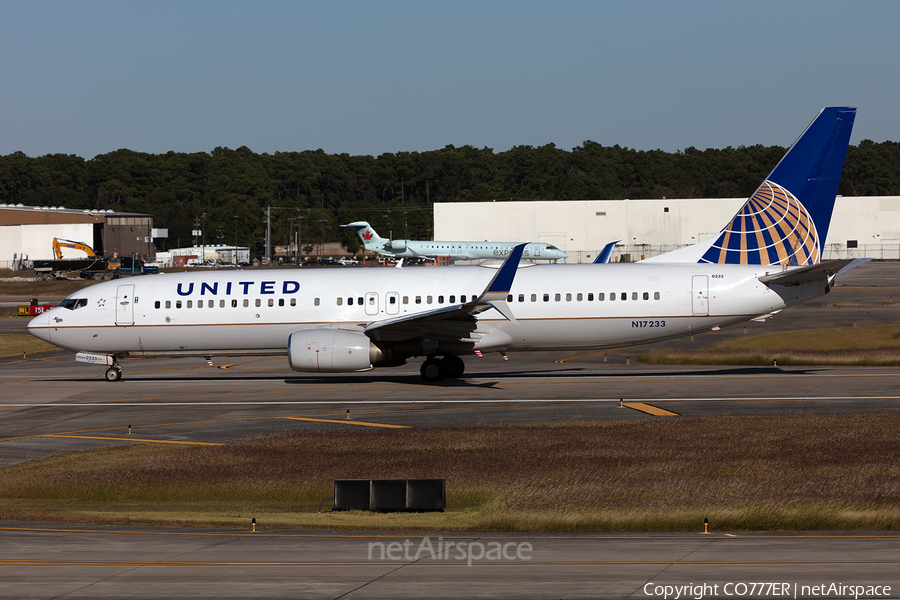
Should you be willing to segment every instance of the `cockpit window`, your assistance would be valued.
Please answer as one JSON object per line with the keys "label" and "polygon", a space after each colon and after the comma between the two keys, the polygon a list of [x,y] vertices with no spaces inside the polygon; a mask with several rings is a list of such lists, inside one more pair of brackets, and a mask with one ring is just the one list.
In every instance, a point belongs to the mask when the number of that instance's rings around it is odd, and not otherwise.
{"label": "cockpit window", "polygon": [[64,300],[61,306],[66,309],[73,310],[83,307],[87,305],[87,299],[83,298],[69,298]]}
{"label": "cockpit window", "polygon": [[548,245],[547,248],[549,250],[557,250],[557,248],[556,247],[552,245]]}

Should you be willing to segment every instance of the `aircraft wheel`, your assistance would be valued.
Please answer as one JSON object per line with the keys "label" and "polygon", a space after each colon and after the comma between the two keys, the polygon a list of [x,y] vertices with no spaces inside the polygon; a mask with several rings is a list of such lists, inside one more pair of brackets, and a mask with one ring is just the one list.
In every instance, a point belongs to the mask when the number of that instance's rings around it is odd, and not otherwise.
{"label": "aircraft wheel", "polygon": [[420,369],[420,373],[423,379],[427,382],[436,382],[441,380],[444,376],[442,365],[442,361],[432,358],[428,358],[422,365]]}
{"label": "aircraft wheel", "polygon": [[465,363],[460,357],[453,355],[449,355],[440,360],[444,378],[457,378],[461,376],[465,369]]}
{"label": "aircraft wheel", "polygon": [[107,381],[113,382],[118,381],[122,378],[122,369],[114,367],[110,367],[105,373],[105,377]]}

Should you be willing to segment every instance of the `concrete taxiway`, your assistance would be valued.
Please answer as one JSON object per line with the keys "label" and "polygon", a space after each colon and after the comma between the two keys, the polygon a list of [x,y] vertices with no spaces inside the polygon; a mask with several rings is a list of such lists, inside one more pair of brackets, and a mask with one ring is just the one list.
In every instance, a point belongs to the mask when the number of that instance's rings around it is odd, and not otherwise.
{"label": "concrete taxiway", "polygon": [[897,598],[900,591],[900,534],[779,535],[775,534],[585,535],[551,535],[326,533],[126,528],[0,522],[0,598],[334,598],[677,598],[849,598]]}

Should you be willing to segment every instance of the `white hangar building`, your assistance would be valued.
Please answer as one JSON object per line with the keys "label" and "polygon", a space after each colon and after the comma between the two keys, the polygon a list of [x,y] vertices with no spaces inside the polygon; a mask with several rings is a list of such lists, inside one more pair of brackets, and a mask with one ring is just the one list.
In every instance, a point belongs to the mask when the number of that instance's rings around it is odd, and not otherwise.
{"label": "white hangar building", "polygon": [[[456,202],[434,204],[434,239],[476,241],[484,240],[509,242],[526,241],[551,243],[569,254],[568,262],[591,262],[607,243],[621,239],[611,260],[638,260],[696,243],[717,234],[732,218],[745,202],[747,198],[720,198],[716,199],[648,199],[628,200]],[[824,259],[865,257],[894,260],[900,259],[900,196],[858,197],[838,196],[823,252]]]}
{"label": "white hangar building", "polygon": [[[153,237],[159,230],[153,230],[153,217],[145,214],[116,212],[109,210],[81,210],[52,206],[34,206],[0,203],[0,268],[11,267],[23,260],[50,259],[54,258],[52,246],[54,238],[76,241],[90,246],[98,256],[129,255],[133,254],[152,259],[155,252]],[[64,258],[84,257],[79,250],[64,250]]]}

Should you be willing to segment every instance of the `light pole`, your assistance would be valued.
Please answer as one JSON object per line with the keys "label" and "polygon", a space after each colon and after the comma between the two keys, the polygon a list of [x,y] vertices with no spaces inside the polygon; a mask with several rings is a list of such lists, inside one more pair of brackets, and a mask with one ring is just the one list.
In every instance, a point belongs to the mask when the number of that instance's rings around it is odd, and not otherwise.
{"label": "light pole", "polygon": [[327,222],[327,219],[320,219],[321,236],[320,257],[324,254],[324,223]]}
{"label": "light pole", "polygon": [[201,239],[202,249],[201,264],[205,265],[205,223],[206,213],[201,214]]}
{"label": "light pole", "polygon": [[239,215],[234,215],[235,236],[234,247],[234,259],[233,261],[236,266],[238,263],[237,257],[238,255],[238,248],[237,250],[238,238],[237,234]]}
{"label": "light pole", "polygon": [[[302,241],[302,221],[304,217],[298,215],[297,220],[298,218],[297,239],[297,255],[295,259],[296,264],[299,266],[301,261],[302,249],[301,245]],[[298,211],[299,214],[299,208]]]}

